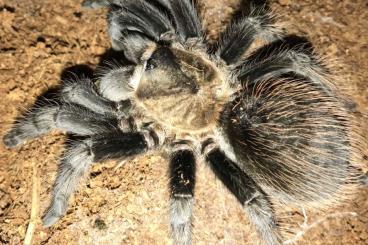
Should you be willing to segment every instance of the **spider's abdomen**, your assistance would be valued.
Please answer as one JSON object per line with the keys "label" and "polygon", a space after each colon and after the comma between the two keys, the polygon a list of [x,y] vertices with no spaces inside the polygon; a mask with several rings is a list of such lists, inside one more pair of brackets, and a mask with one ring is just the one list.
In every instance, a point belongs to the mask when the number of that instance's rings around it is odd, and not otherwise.
{"label": "spider's abdomen", "polygon": [[350,176],[349,167],[351,159],[352,149],[349,138],[349,119],[342,103],[338,101],[337,96],[331,96],[327,89],[308,81],[284,80],[279,81],[269,80],[245,87],[234,101],[227,106],[222,116],[222,123],[235,153],[241,163],[241,167],[258,183],[271,193],[288,201],[313,201],[321,199],[327,199],[338,192]]}

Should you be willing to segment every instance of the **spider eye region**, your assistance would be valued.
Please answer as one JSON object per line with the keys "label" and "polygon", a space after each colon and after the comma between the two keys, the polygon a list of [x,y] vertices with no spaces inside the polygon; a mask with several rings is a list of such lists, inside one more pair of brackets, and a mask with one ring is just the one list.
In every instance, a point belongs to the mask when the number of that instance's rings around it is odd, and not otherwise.
{"label": "spider eye region", "polygon": [[155,69],[157,66],[157,61],[153,58],[151,58],[147,60],[146,67],[146,71],[149,71]]}
{"label": "spider eye region", "polygon": [[174,95],[195,94],[199,91],[199,80],[200,76],[197,70],[189,69],[183,66],[182,58],[178,55],[178,51],[172,49],[164,46],[156,49],[151,56],[146,62],[145,67],[145,71],[140,82],[140,85],[137,92],[138,97],[143,98],[165,97]]}

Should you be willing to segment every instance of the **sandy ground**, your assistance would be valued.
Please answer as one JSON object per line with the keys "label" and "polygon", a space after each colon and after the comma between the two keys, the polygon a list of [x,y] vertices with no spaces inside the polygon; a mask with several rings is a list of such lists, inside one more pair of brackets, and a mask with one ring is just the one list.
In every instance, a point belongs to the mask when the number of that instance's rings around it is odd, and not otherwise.
{"label": "sandy ground", "polygon": [[[39,218],[49,203],[50,193],[58,162],[66,137],[60,133],[54,133],[30,142],[14,150],[8,150],[0,143],[0,244],[18,244],[24,241],[28,225],[34,223],[33,244],[168,244],[168,222],[167,163],[157,153],[128,160],[123,166],[116,168],[116,163],[112,162],[95,165],[70,203],[67,215],[56,225],[49,229],[42,229]],[[88,67],[94,69],[109,46],[107,36],[104,10],[93,11],[80,8],[78,0],[0,0],[0,115],[0,138],[9,129],[13,120],[34,103],[38,96],[58,85],[61,79],[67,77],[67,71],[88,73]],[[292,24],[287,32],[308,37],[320,53],[339,60],[338,70],[344,75],[344,83],[349,89],[349,97],[355,101],[358,111],[368,114],[368,2],[364,0],[319,1],[305,0],[279,0],[271,2],[274,9],[281,14],[280,20]],[[194,226],[194,244],[257,244],[257,238],[254,231],[237,202],[221,185],[203,163],[198,166]],[[297,244],[368,244],[368,189],[360,189],[355,199],[322,215],[314,212],[307,212],[308,218],[306,224],[300,208],[293,211],[277,210],[285,217],[284,221],[289,225],[289,239],[299,232],[304,231]],[[229,20],[229,16],[239,8],[240,0],[200,0],[200,14],[205,18],[209,36],[213,39]],[[31,205],[39,202],[40,210],[31,214]]]}

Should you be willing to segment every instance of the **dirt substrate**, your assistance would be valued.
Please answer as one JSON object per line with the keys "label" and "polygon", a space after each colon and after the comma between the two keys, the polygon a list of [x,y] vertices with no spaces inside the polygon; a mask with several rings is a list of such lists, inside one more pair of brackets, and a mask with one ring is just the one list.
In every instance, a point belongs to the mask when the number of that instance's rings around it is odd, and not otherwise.
{"label": "dirt substrate", "polygon": [[[157,154],[139,157],[128,161],[119,168],[112,162],[95,165],[70,203],[67,215],[51,229],[41,228],[39,217],[49,204],[50,192],[66,137],[60,133],[54,133],[30,142],[14,150],[8,150],[0,143],[0,244],[19,244],[24,240],[29,223],[33,220],[35,227],[32,239],[35,244],[69,244],[168,244],[168,219],[167,162]],[[104,10],[95,11],[81,9],[77,0],[0,0],[0,138],[9,129],[13,120],[33,104],[39,95],[59,84],[61,76],[65,76],[65,71],[88,72],[87,66],[93,69],[109,46],[107,36]],[[364,0],[326,0],[322,1],[302,0],[279,0],[272,2],[272,7],[281,15],[280,20],[291,24],[288,33],[306,36],[311,40],[318,52],[339,60],[338,71],[344,75],[343,83],[349,87],[349,95],[356,103],[358,111],[368,114],[368,2]],[[257,240],[255,233],[237,202],[221,185],[205,165],[199,163],[194,222],[194,244],[255,244]],[[295,211],[277,210],[285,216],[283,220],[294,234],[304,230],[298,244],[368,244],[368,188],[359,190],[357,197],[344,205],[321,214],[307,212],[307,221],[299,208]],[[239,0],[201,0],[200,4],[201,14],[206,19],[205,23],[209,28],[208,34],[213,39],[228,21],[231,14],[239,8]],[[35,212],[31,220],[31,206],[39,201],[40,213]]]}

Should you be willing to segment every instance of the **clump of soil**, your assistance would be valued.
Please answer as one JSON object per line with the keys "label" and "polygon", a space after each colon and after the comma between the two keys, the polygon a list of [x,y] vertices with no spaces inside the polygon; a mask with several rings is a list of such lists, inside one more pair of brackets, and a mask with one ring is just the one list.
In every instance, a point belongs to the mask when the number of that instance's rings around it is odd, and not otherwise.
{"label": "clump of soil", "polygon": [[[90,244],[169,244],[168,221],[167,164],[163,158],[154,154],[143,156],[127,161],[119,169],[114,162],[96,164],[71,201],[66,217],[51,228],[43,229],[38,219],[49,203],[50,193],[65,139],[64,134],[54,133],[30,142],[14,150],[8,150],[0,143],[0,244],[19,244],[24,240],[29,223],[35,221],[34,244]],[[79,1],[69,0],[44,1],[12,0],[0,0],[0,122],[0,138],[6,133],[16,117],[34,103],[37,97],[60,83],[60,78],[71,72],[91,72],[109,47],[105,19],[106,10],[86,10],[81,8]],[[368,114],[368,3],[364,0],[321,1],[303,0],[297,1],[273,0],[271,6],[281,14],[280,21],[293,24],[288,28],[288,33],[305,36],[310,39],[319,53],[339,60],[337,70],[345,77],[343,86],[349,88],[349,96],[356,104],[356,110]],[[198,167],[194,224],[194,244],[255,244],[256,234],[237,202],[222,186],[203,163]],[[301,210],[286,212],[285,222],[295,224],[293,234],[300,234],[299,244],[368,244],[368,188],[360,190],[355,200],[324,214],[308,213],[305,218]],[[228,22],[230,17],[240,6],[240,0],[200,0],[199,5],[210,38],[215,38]],[[31,220],[32,193],[37,185],[39,180],[40,214],[34,214]],[[368,130],[366,122],[361,130]]]}

